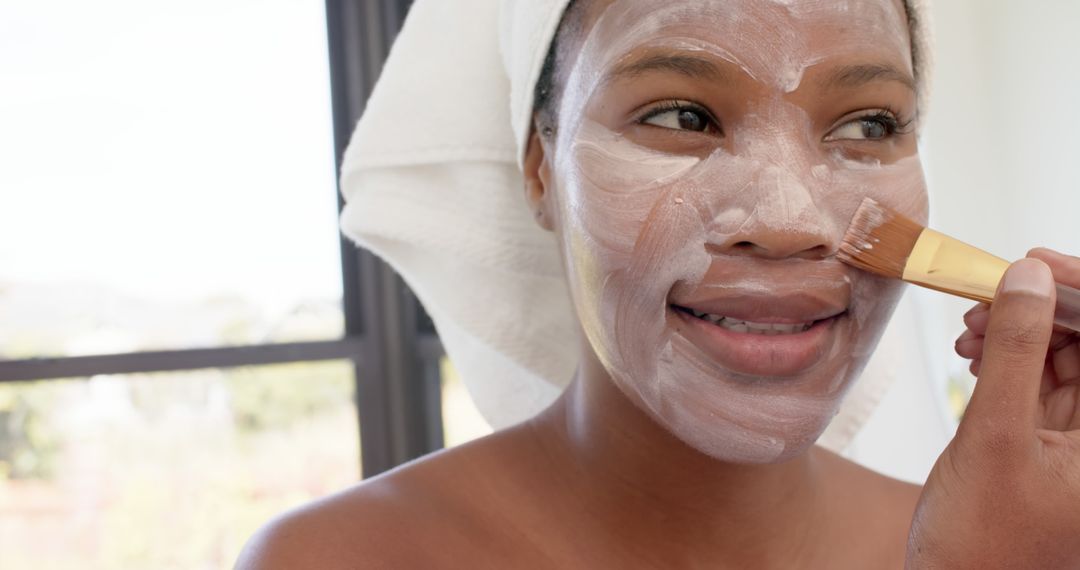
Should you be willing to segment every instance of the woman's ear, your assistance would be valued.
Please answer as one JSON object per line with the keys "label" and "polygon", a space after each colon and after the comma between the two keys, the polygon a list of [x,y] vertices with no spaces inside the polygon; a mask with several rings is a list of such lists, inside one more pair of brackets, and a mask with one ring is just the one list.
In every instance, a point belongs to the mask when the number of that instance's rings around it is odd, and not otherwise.
{"label": "woman's ear", "polygon": [[551,172],[550,163],[545,142],[539,133],[539,126],[534,124],[527,146],[523,167],[525,183],[524,187],[526,200],[538,224],[547,231],[554,231],[554,218],[552,214],[552,194],[554,189],[551,185]]}

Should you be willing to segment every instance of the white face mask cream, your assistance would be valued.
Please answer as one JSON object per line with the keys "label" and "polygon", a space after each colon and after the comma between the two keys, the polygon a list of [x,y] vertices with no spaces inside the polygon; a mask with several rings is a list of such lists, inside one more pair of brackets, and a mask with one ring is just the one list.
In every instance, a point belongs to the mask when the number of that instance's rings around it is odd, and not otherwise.
{"label": "white face mask cream", "polygon": [[[912,73],[904,8],[895,0],[685,0],[659,4],[646,0],[615,0],[597,18],[567,76],[554,159],[554,207],[572,295],[587,340],[616,385],[657,422],[697,450],[724,461],[761,463],[784,460],[805,451],[820,435],[870,355],[899,296],[900,284],[853,271],[834,258],[845,230],[860,201],[868,195],[917,220],[926,219],[926,189],[911,134],[879,137],[898,98],[914,113],[914,93],[895,77]],[[705,119],[720,124],[701,129]]]}

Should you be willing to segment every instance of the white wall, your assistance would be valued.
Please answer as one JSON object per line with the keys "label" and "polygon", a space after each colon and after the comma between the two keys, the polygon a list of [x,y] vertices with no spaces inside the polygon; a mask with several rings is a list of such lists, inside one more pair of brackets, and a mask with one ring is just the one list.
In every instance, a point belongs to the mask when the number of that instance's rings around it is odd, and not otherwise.
{"label": "white wall", "polygon": [[1075,0],[1041,0],[1032,3],[1009,0],[939,0],[936,5],[938,61],[926,140],[926,155],[932,190],[934,223],[1009,258],[1021,256],[1031,246],[1043,244],[1080,254],[1080,233],[1075,213],[1080,210],[1080,108],[1080,63],[1076,60],[1080,52],[1080,3]]}

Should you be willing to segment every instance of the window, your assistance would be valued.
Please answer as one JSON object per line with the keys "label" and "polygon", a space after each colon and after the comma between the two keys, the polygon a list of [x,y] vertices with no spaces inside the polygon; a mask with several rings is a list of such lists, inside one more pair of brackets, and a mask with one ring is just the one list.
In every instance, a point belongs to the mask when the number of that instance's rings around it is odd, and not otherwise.
{"label": "window", "polygon": [[[229,567],[249,534],[276,513],[443,446],[441,349],[430,322],[399,278],[376,258],[342,241],[337,232],[336,164],[410,1],[357,2],[296,0],[198,0],[177,5],[120,0],[47,4],[0,0],[0,157],[0,410],[0,567]],[[466,440],[485,426],[446,430],[452,441]],[[461,401],[459,384],[448,378],[446,392]]]}
{"label": "window", "polygon": [[343,332],[328,64],[322,6],[306,1],[202,0],[172,7],[125,0],[106,0],[90,3],[66,0],[59,3],[7,2],[0,9],[0,33],[10,48],[0,50],[0,76],[5,77],[4,106],[8,110],[0,134],[0,189],[0,283],[0,351],[8,358],[95,354],[341,338]]}

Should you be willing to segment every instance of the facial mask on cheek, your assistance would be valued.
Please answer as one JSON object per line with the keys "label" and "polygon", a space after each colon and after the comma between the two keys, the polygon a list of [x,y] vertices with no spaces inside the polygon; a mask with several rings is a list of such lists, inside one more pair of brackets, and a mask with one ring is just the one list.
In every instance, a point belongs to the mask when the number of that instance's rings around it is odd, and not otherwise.
{"label": "facial mask on cheek", "polygon": [[[838,244],[861,198],[888,194],[884,202],[925,217],[925,190],[917,157],[884,166],[815,155],[812,142],[800,137],[810,120],[801,109],[783,101],[784,81],[777,81],[777,97],[766,105],[734,153],[719,150],[705,158],[668,154],[638,145],[580,113],[597,90],[600,71],[613,65],[624,53],[610,46],[634,45],[634,32],[605,40],[607,12],[587,40],[560,111],[566,119],[558,144],[561,149],[556,165],[560,221],[571,292],[586,335],[601,363],[624,393],[655,420],[693,448],[723,461],[759,463],[782,460],[802,452],[820,435],[869,356],[898,297],[901,284],[861,274],[849,280],[835,261],[793,261],[784,277],[805,279],[805,288],[843,288],[851,309],[833,324],[835,341],[825,345],[815,364],[794,377],[754,377],[727,368],[685,335],[687,325],[671,305],[680,291],[727,287],[763,299],[776,292],[777,284],[747,271],[732,271],[720,278],[709,274],[725,256],[716,254],[744,236],[798,234],[825,244]],[[701,39],[659,34],[678,22],[651,27],[643,41],[687,45],[702,44]],[[616,22],[642,5],[623,0],[629,11],[610,14]],[[742,259],[731,258],[730,267],[747,267]]]}

